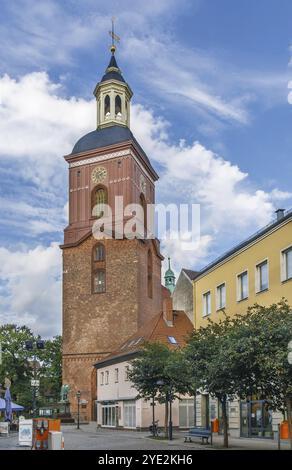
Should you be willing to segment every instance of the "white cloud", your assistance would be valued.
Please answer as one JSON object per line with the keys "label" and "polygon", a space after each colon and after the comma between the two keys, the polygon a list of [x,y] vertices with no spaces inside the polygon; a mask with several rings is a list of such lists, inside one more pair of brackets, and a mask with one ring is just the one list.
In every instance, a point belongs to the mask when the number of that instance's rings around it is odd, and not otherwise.
{"label": "white cloud", "polygon": [[[177,144],[172,144],[167,133],[168,123],[154,117],[151,111],[137,105],[133,107],[132,125],[134,133],[154,163],[157,162],[163,169],[158,186],[158,197],[167,202],[182,201],[201,205],[201,230],[204,249],[198,248],[197,253],[187,253],[180,250],[177,241],[174,257],[187,267],[195,268],[205,260],[214,246],[215,240],[217,249],[226,237],[233,243],[272,220],[276,200],[291,200],[292,194],[275,189],[269,192],[259,189],[251,182],[248,174],[241,171],[239,167],[230,163],[198,142],[188,144],[183,141]],[[168,242],[162,247],[168,250],[172,242]]]}
{"label": "white cloud", "polygon": [[69,99],[63,96],[64,91],[60,84],[52,83],[45,72],[37,72],[24,75],[18,81],[5,74],[0,80],[0,134],[6,137],[0,140],[0,155],[30,159],[39,162],[42,167],[45,160],[48,165],[50,159],[52,167],[56,162],[56,155],[61,160],[62,155],[71,151],[73,141],[82,133],[94,127],[95,121],[95,108],[92,102],[74,98]]}
{"label": "white cloud", "polygon": [[20,251],[15,251],[4,248],[0,248],[0,273],[2,287],[0,293],[0,323],[9,323],[26,324],[34,330],[45,337],[60,333],[61,315],[61,252],[57,243],[52,243],[49,247],[39,246],[33,249],[24,249]]}
{"label": "white cloud", "polygon": [[[0,133],[6,137],[0,141],[0,158],[7,177],[20,186],[16,194],[5,194],[2,199],[4,222],[18,230],[23,225],[33,237],[60,230],[65,225],[68,211],[67,196],[67,168],[61,156],[70,150],[78,138],[95,127],[95,102],[65,96],[64,89],[58,84],[52,82],[46,73],[30,73],[16,81],[7,75],[0,79]],[[198,142],[190,143],[183,141],[173,143],[170,137],[170,123],[154,115],[152,111],[138,104],[132,106],[132,130],[154,164],[159,166],[160,180],[158,184],[158,197],[160,202],[189,202],[202,204],[202,238],[192,252],[182,251],[178,241],[167,241],[162,243],[163,253],[172,255],[176,272],[183,266],[195,269],[207,260],[211,252],[215,257],[219,252],[214,253],[228,234],[231,239],[239,238],[269,221],[275,208],[274,200],[287,200],[292,195],[277,188],[269,192],[255,186],[247,174]],[[55,332],[60,316],[60,252],[56,243],[48,247],[42,246],[15,251],[3,247],[0,251],[0,272],[5,288],[0,290],[1,321],[24,321],[46,335]],[[16,169],[11,173],[8,167]]]}

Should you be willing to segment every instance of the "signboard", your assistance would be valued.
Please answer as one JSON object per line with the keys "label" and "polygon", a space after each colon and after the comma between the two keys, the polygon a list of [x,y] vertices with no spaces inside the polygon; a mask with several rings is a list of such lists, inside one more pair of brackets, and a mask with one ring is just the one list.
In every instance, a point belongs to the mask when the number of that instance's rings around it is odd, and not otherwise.
{"label": "signboard", "polygon": [[40,385],[40,381],[38,380],[32,379],[31,382],[31,386],[34,387],[39,387]]}
{"label": "signboard", "polygon": [[4,434],[8,435],[9,433],[9,423],[7,422],[0,422],[0,433],[1,435]]}
{"label": "signboard", "polygon": [[19,420],[19,445],[22,446],[27,446],[32,447],[33,427],[33,421],[30,419],[24,420]]}

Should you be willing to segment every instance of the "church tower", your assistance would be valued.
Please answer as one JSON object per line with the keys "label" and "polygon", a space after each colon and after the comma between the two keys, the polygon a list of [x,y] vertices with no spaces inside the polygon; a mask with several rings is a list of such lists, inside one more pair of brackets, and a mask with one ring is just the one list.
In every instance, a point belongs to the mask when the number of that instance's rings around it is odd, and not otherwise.
{"label": "church tower", "polygon": [[173,294],[175,287],[175,279],[176,281],[175,275],[171,268],[170,261],[170,257],[168,257],[168,268],[166,272],[165,273],[164,280],[165,278],[165,287],[169,290],[171,294]]}
{"label": "church tower", "polygon": [[[147,205],[155,203],[155,183],[158,177],[150,161],[130,130],[130,104],[132,92],[122,75],[115,57],[115,46],[111,47],[110,62],[103,77],[94,90],[97,106],[97,129],[82,137],[75,145],[71,153],[64,157],[69,167],[69,225],[64,229],[63,260],[63,383],[70,386],[69,399],[73,417],[77,409],[76,391],[81,391],[81,412],[85,420],[94,419],[97,394],[95,370],[93,364],[114,350],[130,336],[134,334],[142,324],[162,309],[161,290],[161,257],[158,240],[152,238],[100,237],[96,239],[92,232],[93,225],[103,216],[103,211],[99,211],[100,204],[108,204],[113,211],[113,219],[117,218],[115,211],[116,196],[122,197],[123,207],[134,203],[145,209]],[[144,216],[143,223],[147,232],[147,217]],[[129,214],[123,217],[123,224],[129,219]]]}

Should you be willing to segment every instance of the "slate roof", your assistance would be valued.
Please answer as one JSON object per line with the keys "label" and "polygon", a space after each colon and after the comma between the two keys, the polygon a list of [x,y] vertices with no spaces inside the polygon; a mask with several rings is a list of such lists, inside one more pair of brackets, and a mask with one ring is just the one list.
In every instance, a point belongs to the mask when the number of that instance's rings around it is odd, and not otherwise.
{"label": "slate roof", "polygon": [[137,147],[143,159],[150,168],[151,164],[147,155],[138,142],[129,128],[124,126],[118,125],[114,125],[107,127],[103,128],[92,131],[79,139],[73,148],[71,155],[74,155],[79,153],[96,149],[128,141],[132,141]]}
{"label": "slate roof", "polygon": [[[112,54],[109,64],[103,77],[102,76],[101,82],[102,82],[113,79],[116,80],[120,81],[124,83],[125,83],[125,81],[117,64],[114,54]],[[116,69],[117,70],[112,70],[112,68]]]}
{"label": "slate roof", "polygon": [[234,254],[243,249],[272,230],[276,228],[284,222],[292,220],[292,209],[285,212],[283,217],[279,219],[273,221],[269,224],[251,236],[228,251],[205,267],[198,273],[196,277],[204,274],[217,265],[221,263],[226,259],[227,259]]}
{"label": "slate roof", "polygon": [[188,269],[182,268],[182,271],[188,276],[190,280],[194,280],[200,273],[197,271],[190,270]]}
{"label": "slate roof", "polygon": [[[95,367],[99,369],[105,366],[123,361],[136,355],[143,346],[144,342],[158,342],[166,345],[171,348],[175,348],[184,346],[189,336],[193,330],[193,325],[184,311],[174,311],[174,317],[173,326],[168,326],[163,317],[163,313],[161,312],[154,317],[148,322],[141,326],[137,332],[120,345],[118,349],[105,358],[95,364]],[[171,344],[168,338],[168,336],[176,338],[176,344]]]}

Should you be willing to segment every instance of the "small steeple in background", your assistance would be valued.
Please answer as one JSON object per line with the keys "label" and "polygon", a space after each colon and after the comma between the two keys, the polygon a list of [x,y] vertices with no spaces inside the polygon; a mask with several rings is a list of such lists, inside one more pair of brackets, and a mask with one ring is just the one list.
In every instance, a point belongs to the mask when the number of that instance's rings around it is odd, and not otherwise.
{"label": "small steeple in background", "polygon": [[168,257],[168,268],[166,272],[165,273],[164,280],[165,278],[165,286],[170,292],[172,294],[175,288],[175,283],[176,279],[174,273],[171,268],[170,259],[170,257]]}

